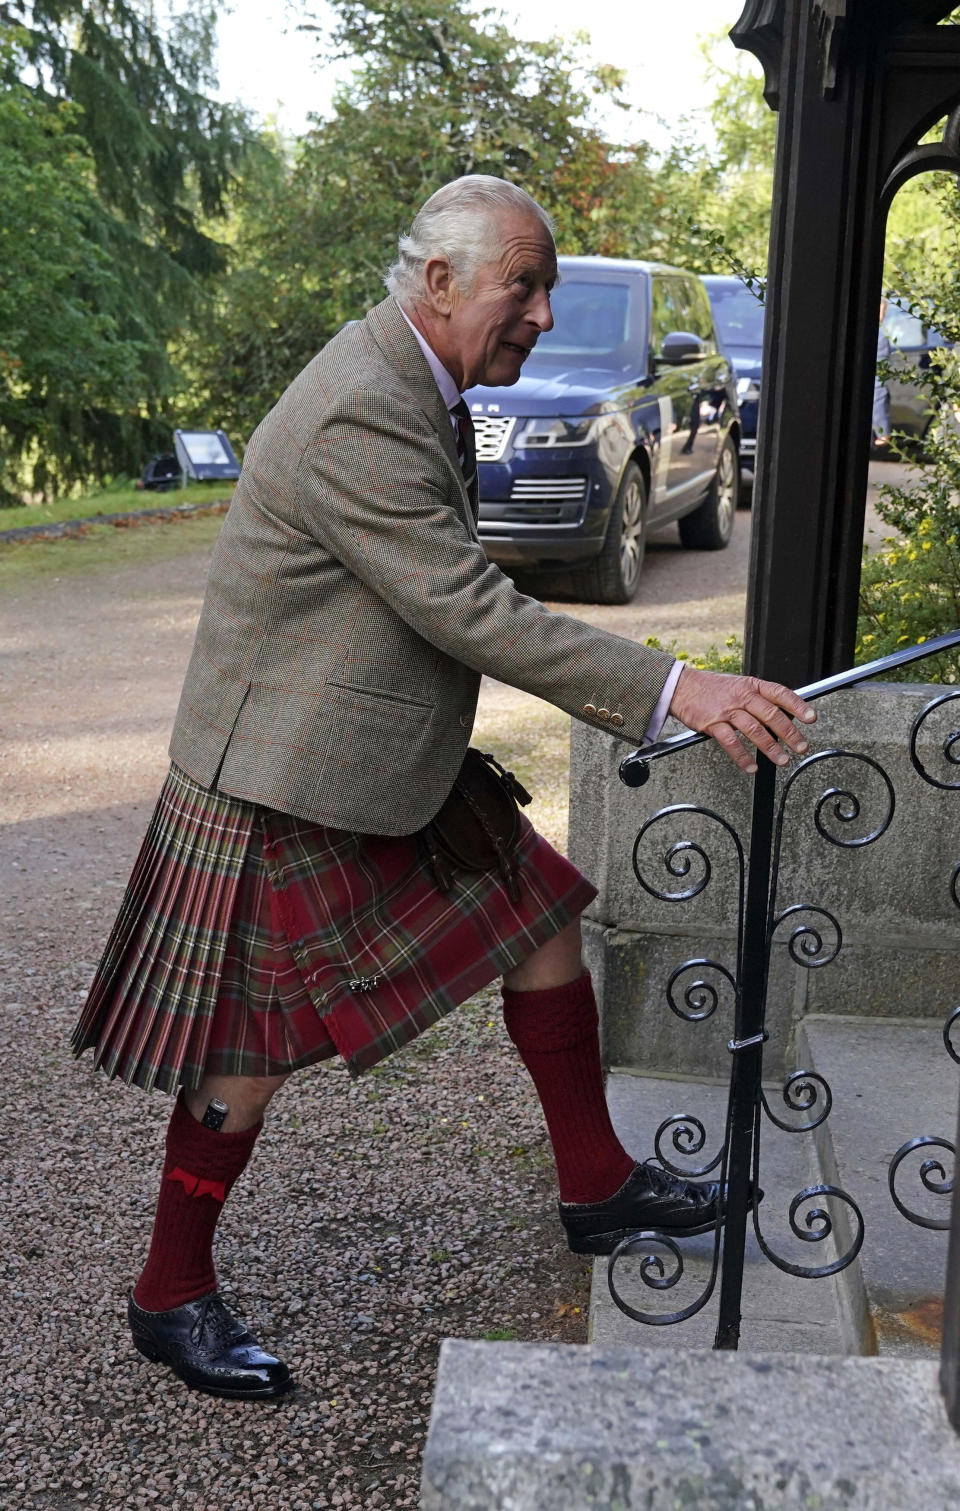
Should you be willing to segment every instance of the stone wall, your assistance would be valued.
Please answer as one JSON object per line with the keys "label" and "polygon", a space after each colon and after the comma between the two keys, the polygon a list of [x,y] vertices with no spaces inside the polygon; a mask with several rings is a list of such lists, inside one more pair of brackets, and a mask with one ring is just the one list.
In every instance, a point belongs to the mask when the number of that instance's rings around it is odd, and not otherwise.
{"label": "stone wall", "polygon": [[[775,930],[768,1001],[768,1067],[774,1073],[791,1062],[794,1026],[807,1013],[934,1018],[960,1002],[960,917],[950,884],[960,857],[960,794],[937,789],[920,778],[910,759],[910,731],[916,716],[945,689],[928,685],[869,684],[820,700],[811,751],[841,750],[865,756],[885,769],[896,798],[888,830],[873,844],[840,849],[819,834],[814,815],[833,833],[853,840],[877,826],[890,810],[883,777],[867,761],[836,756],[808,765],[792,781],[785,805],[777,914],[804,903],[828,910],[840,923],[843,941],[832,963],[806,969],[792,960],[788,942],[793,927],[817,917],[797,914]],[[752,783],[708,743],[655,762],[646,786],[631,791],[618,780],[618,767],[629,746],[577,723],[572,733],[570,855],[600,890],[585,919],[585,948],[601,1002],[605,1060],[608,1065],[664,1073],[726,1077],[729,1061],[724,1047],[732,1032],[732,992],[720,974],[691,969],[677,982],[676,999],[697,979],[711,979],[722,991],[716,1012],[693,1025],[671,1012],[665,991],[672,972],[687,960],[708,957],[736,973],[739,872],[735,842],[716,819],[685,813],[657,821],[641,843],[641,870],[656,890],[682,890],[707,874],[704,859],[692,848],[678,853],[673,865],[689,864],[687,876],[670,875],[663,856],[676,840],[699,845],[709,862],[709,880],[696,897],[686,902],[657,900],[644,890],[632,870],[633,845],[644,822],[669,804],[702,805],[732,825],[748,853]],[[944,758],[944,741],[960,724],[960,702],[949,703],[926,720],[917,746],[925,765],[939,780],[960,780],[960,768]],[[814,959],[833,953],[835,930],[822,919],[824,947]],[[858,804],[836,795],[819,802],[828,790],[852,792]],[[777,779],[782,793],[797,763]]]}

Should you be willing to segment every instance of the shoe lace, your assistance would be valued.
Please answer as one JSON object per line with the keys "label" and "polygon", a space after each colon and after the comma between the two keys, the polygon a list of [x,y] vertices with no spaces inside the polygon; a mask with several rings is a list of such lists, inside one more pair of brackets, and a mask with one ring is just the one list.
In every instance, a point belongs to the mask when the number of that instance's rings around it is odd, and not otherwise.
{"label": "shoe lace", "polygon": [[219,1294],[215,1292],[201,1298],[197,1317],[191,1329],[190,1336],[194,1345],[199,1347],[203,1340],[204,1334],[208,1329],[216,1337],[227,1340],[235,1327],[235,1323]]}
{"label": "shoe lace", "polygon": [[658,1165],[647,1162],[645,1167],[652,1192],[659,1197],[692,1198],[705,1205],[713,1198],[714,1192],[712,1187],[674,1175]]}

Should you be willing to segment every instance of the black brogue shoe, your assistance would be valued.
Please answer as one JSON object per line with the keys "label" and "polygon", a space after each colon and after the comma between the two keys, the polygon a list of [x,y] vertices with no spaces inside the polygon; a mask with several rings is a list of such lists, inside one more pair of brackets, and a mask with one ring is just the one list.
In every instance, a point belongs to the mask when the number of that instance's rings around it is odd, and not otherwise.
{"label": "black brogue shoe", "polygon": [[[614,1195],[602,1202],[586,1204],[559,1203],[560,1218],[566,1232],[570,1250],[579,1253],[609,1255],[624,1237],[643,1230],[654,1230],[672,1237],[692,1236],[714,1230],[726,1218],[720,1182],[697,1182],[676,1177],[653,1164],[637,1164],[625,1183]],[[756,1201],[762,1200],[763,1192],[757,1192]],[[751,1184],[749,1201],[755,1200]]]}
{"label": "black brogue shoe", "polygon": [[137,1305],[131,1292],[128,1301],[128,1318],[135,1348],[151,1362],[163,1362],[189,1386],[221,1398],[260,1400],[274,1398],[290,1392],[295,1383],[286,1365],[261,1349],[243,1323],[233,1316],[216,1290],[178,1307],[160,1312],[148,1312]]}

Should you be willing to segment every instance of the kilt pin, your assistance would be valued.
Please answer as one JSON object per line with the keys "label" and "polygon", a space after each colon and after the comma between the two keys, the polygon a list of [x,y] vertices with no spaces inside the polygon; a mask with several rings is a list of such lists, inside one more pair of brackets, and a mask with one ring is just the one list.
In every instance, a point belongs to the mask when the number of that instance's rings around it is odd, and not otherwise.
{"label": "kilt pin", "polygon": [[[289,1369],[261,1348],[218,1296],[211,1249],[219,1211],[250,1157],[262,1122],[222,1125],[188,1106],[207,1077],[276,1078],[336,1055],[357,1076],[409,1042],[477,990],[520,965],[576,920],[596,894],[592,885],[523,818],[518,845],[519,900],[512,900],[499,870],[457,872],[450,890],[440,890],[419,835],[450,793],[470,740],[482,672],[545,698],[568,713],[635,744],[642,742],[675,672],[673,657],[544,608],[487,561],[477,531],[478,490],[472,423],[457,388],[391,296],[336,336],[293,382],[249,441],[239,482],[220,532],[170,746],[172,764],[72,1041],[76,1054],[92,1049],[97,1068],[143,1089],[179,1094],[172,1116],[150,1251],[127,1308],[138,1351],[207,1393],[242,1399],[272,1398],[293,1388]],[[603,1254],[637,1226],[697,1232],[722,1220],[722,1194],[635,1164],[619,1143],[606,1110],[593,991],[587,974],[545,990],[503,990],[506,1027],[535,1083],[556,1159],[562,1222],[574,1250]]]}

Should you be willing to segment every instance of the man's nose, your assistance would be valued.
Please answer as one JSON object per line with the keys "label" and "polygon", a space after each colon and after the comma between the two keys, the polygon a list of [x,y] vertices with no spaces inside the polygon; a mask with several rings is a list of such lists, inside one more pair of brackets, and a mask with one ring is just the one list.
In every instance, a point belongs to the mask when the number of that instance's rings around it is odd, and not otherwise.
{"label": "man's nose", "polygon": [[554,319],[550,303],[549,293],[545,290],[541,290],[538,294],[529,311],[529,317],[536,325],[541,333],[551,330],[554,324]]}

